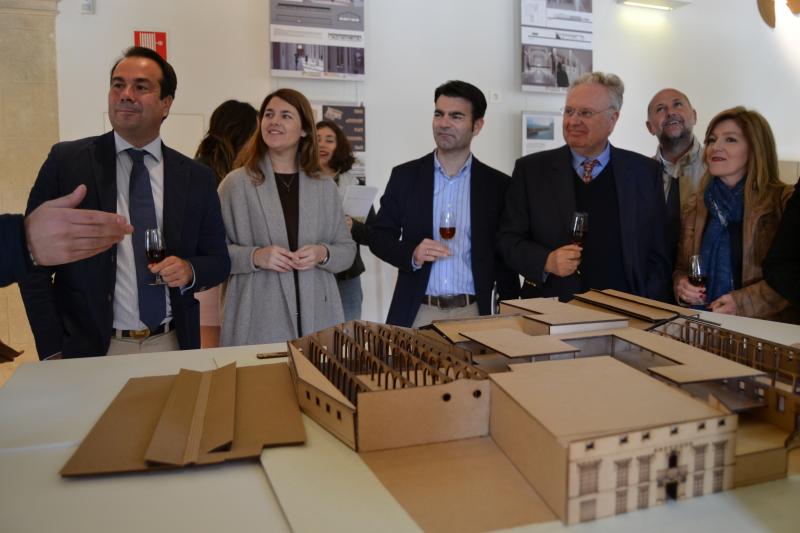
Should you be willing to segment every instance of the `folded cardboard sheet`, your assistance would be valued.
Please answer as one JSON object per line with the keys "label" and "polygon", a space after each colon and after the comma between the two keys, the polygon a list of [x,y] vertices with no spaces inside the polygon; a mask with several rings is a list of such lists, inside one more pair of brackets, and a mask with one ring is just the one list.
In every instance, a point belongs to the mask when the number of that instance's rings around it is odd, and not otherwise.
{"label": "folded cardboard sheet", "polygon": [[206,372],[183,370],[177,375],[161,376],[131,379],[109,406],[61,471],[61,476],[73,476],[141,471],[181,467],[190,464],[211,464],[235,459],[258,458],[263,447],[304,443],[305,435],[289,369],[285,363],[237,368],[233,365]]}

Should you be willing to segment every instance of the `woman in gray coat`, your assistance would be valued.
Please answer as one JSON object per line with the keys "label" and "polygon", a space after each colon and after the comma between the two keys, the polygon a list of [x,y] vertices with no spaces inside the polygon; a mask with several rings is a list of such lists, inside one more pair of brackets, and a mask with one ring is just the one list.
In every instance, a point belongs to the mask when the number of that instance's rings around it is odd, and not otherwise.
{"label": "woman in gray coat", "polygon": [[318,150],[313,115],[309,102],[302,94],[291,89],[279,89],[265,97],[259,112],[259,129],[240,154],[237,164],[242,165],[224,179],[219,190],[232,265],[230,276],[222,291],[221,346],[281,342],[299,337],[344,321],[342,307],[334,274],[349,268],[355,256],[356,246],[347,229],[335,183],[329,179],[319,178]]}

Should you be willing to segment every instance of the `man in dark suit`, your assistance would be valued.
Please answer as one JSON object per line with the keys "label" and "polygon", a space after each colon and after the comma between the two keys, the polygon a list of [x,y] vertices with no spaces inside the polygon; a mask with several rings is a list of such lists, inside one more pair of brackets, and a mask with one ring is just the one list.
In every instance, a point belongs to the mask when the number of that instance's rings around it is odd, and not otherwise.
{"label": "man in dark suit", "polygon": [[[665,229],[665,206],[660,169],[656,161],[641,155],[612,147],[608,141],[619,116],[624,88],[617,75],[598,73],[583,75],[572,84],[564,108],[563,131],[567,146],[526,156],[517,161],[507,195],[506,206],[498,236],[498,246],[507,264],[525,278],[522,290],[522,297],[558,297],[563,300],[590,289],[612,288],[656,299],[668,300],[672,268]],[[588,232],[581,246],[572,234],[571,222],[576,212],[588,213]]]}
{"label": "man in dark suit", "polygon": [[518,277],[503,264],[496,253],[494,240],[509,179],[506,175],[478,161],[470,151],[471,141],[481,130],[487,105],[485,97],[477,87],[462,81],[450,81],[437,88],[434,95],[435,108],[432,126],[437,149],[432,153],[394,168],[382,199],[380,209],[371,228],[370,250],[377,256],[398,268],[398,278],[386,323],[395,325],[419,327],[434,320],[490,314],[492,309],[491,297],[494,285],[502,298],[516,298],[519,288]]}
{"label": "man in dark suit", "polygon": [[132,232],[133,228],[119,215],[97,211],[74,209],[85,197],[86,186],[78,186],[71,194],[43,203],[25,219],[22,215],[0,214],[0,288],[24,278],[34,265],[59,265],[90,257],[108,249]]}
{"label": "man in dark suit", "polygon": [[[170,64],[150,49],[133,47],[112,68],[108,101],[109,117],[114,130],[104,135],[54,145],[36,180],[28,201],[28,212],[83,183],[88,191],[79,208],[105,211],[129,218],[134,229],[133,234],[106,252],[78,262],[51,269],[39,268],[20,285],[40,358],[95,356],[199,347],[199,309],[193,293],[222,282],[229,273],[230,265],[213,172],[163,145],[160,139],[160,125],[168,115],[178,81]],[[145,255],[145,229],[161,229],[166,245],[165,259],[151,263]],[[155,272],[159,274],[167,285],[153,285]]]}

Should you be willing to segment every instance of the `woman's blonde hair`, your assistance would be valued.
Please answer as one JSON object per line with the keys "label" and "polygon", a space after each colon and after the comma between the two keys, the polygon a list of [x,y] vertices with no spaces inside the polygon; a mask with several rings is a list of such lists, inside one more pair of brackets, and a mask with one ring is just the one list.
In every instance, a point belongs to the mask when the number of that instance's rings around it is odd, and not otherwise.
{"label": "woman's blonde hair", "polygon": [[[757,111],[747,109],[741,106],[737,106],[718,113],[711,121],[706,130],[705,142],[706,146],[714,128],[725,120],[732,120],[740,127],[748,144],[749,151],[746,172],[745,195],[745,205],[755,205],[766,199],[771,188],[783,186],[779,179],[777,154],[775,141],[769,122]],[[703,191],[710,182],[711,177],[707,170],[703,183]]]}
{"label": "woman's blonde hair", "polygon": [[320,172],[317,137],[313,113],[310,103],[302,93],[293,89],[281,88],[267,95],[261,104],[258,114],[258,127],[238,156],[235,165],[245,167],[254,183],[258,185],[264,182],[265,178],[260,166],[261,160],[268,151],[268,147],[263,138],[260,126],[266,109],[270,101],[275,97],[280,98],[294,107],[298,112],[302,128],[306,135],[301,137],[297,150],[299,167],[310,177],[318,177]]}

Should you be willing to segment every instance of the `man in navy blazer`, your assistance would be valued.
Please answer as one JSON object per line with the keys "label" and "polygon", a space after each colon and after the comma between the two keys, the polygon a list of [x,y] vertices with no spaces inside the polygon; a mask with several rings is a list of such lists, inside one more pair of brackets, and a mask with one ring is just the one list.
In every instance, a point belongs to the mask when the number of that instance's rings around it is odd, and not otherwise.
{"label": "man in navy blazer", "polygon": [[[213,172],[162,144],[160,137],[160,124],[167,117],[178,83],[172,66],[150,49],[133,47],[112,68],[108,104],[113,131],[103,135],[54,145],[36,180],[28,201],[28,213],[44,202],[85,185],[88,193],[78,207],[116,213],[131,220],[135,232],[107,251],[81,261],[53,268],[37,268],[20,286],[40,359],[199,348],[199,308],[193,292],[218,284],[228,276],[230,264]],[[148,229],[158,224],[166,244],[166,259],[148,265],[140,246],[134,239],[143,239],[143,228],[137,226],[132,215],[147,211]],[[161,275],[167,286],[149,287],[152,279],[143,282],[148,270]],[[157,322],[146,325],[142,312],[155,306]],[[137,179],[138,191],[128,187]],[[143,291],[154,291],[144,300]]]}
{"label": "man in navy blazer", "polygon": [[[525,278],[521,292],[524,298],[556,296],[565,301],[586,290],[611,288],[665,301],[669,299],[672,268],[665,222],[666,214],[660,168],[657,162],[642,155],[612,147],[608,140],[619,116],[624,88],[617,75],[598,73],[586,74],[572,83],[564,108],[563,131],[567,146],[526,156],[517,161],[507,196],[505,211],[498,236],[498,247],[509,266]],[[575,212],[588,213],[588,231],[582,243],[573,236],[571,226]]]}
{"label": "man in navy blazer", "polygon": [[[450,81],[435,89],[433,128],[436,151],[394,168],[381,201],[381,206],[371,227],[370,248],[375,255],[398,268],[397,282],[386,322],[394,325],[419,327],[434,320],[490,314],[492,309],[492,292],[496,282],[498,294],[503,298],[516,298],[519,290],[518,276],[502,263],[495,249],[495,236],[509,179],[506,175],[478,161],[470,151],[471,139],[481,131],[487,106],[484,94],[476,87],[463,81]],[[445,227],[455,231],[454,235],[439,231]],[[453,221],[444,218],[449,213]]]}

